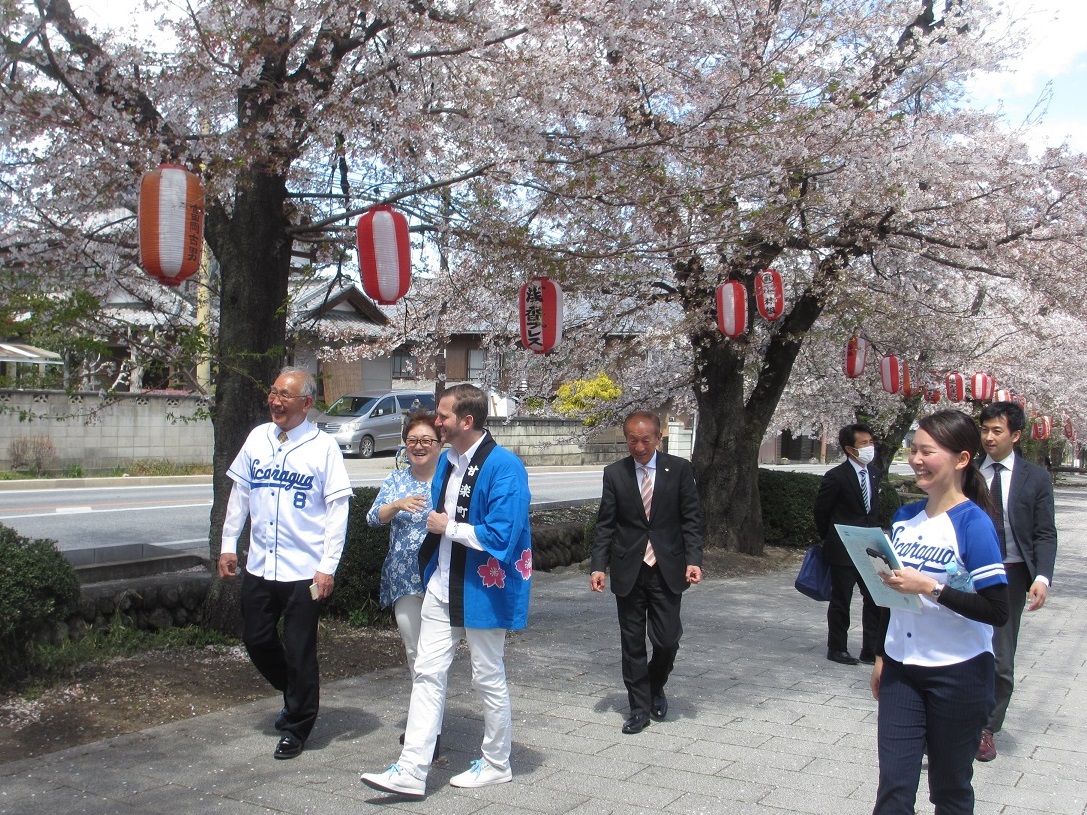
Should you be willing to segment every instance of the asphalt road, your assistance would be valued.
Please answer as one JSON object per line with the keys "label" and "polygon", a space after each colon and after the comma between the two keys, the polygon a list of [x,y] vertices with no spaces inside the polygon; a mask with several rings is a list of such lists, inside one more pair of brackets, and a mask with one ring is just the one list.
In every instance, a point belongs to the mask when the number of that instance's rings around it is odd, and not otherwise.
{"label": "asphalt road", "polygon": [[[84,486],[68,487],[63,480],[49,480],[24,487],[9,483],[0,493],[0,522],[26,536],[56,540],[59,548],[80,562],[98,562],[128,559],[160,553],[159,549],[183,551],[206,550],[212,494],[209,478],[159,479],[139,479],[140,484],[127,485],[124,479],[83,479]],[[533,468],[529,475],[534,507],[599,499],[601,488],[601,468]],[[347,466],[354,486],[379,486],[390,471],[392,458],[380,457],[369,460],[347,459]]]}
{"label": "asphalt road", "polygon": [[[186,477],[178,478],[136,478],[81,479],[75,487],[72,480],[58,479],[35,482],[5,482],[0,490],[0,522],[28,537],[53,539],[74,562],[85,563],[136,559],[176,551],[194,551],[206,554],[212,496],[209,477]],[[601,489],[601,467],[535,467],[528,470],[534,507],[599,500]],[[393,466],[391,456],[381,456],[367,460],[350,458],[345,461],[354,486],[379,486]],[[829,465],[789,464],[780,468],[821,474]],[[909,471],[904,465],[894,465],[892,472]]]}

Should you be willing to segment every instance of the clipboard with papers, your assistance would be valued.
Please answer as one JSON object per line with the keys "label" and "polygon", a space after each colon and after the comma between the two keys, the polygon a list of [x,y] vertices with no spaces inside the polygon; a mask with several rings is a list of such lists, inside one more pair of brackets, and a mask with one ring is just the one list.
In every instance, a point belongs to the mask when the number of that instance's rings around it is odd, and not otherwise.
{"label": "clipboard with papers", "polygon": [[921,612],[922,604],[919,596],[899,593],[885,585],[879,576],[879,571],[903,568],[885,533],[879,527],[863,527],[835,524],[835,529],[875,603],[882,607],[917,613]]}

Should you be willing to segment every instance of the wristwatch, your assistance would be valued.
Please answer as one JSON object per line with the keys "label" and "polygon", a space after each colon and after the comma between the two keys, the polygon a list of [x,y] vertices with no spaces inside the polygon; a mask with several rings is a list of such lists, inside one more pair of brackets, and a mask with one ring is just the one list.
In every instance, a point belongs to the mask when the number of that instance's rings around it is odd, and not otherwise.
{"label": "wristwatch", "polygon": [[935,600],[938,601],[944,587],[943,584],[937,583],[929,592],[930,596]]}

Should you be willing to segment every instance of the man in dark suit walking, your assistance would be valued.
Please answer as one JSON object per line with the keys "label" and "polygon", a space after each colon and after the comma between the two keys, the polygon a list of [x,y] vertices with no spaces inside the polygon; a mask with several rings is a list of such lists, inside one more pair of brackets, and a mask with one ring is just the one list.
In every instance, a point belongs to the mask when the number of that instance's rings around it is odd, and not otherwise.
{"label": "man in dark suit walking", "polygon": [[984,406],[980,415],[982,442],[986,455],[980,469],[988,483],[995,508],[993,518],[1004,559],[1010,603],[1008,623],[993,631],[993,647],[996,661],[995,706],[982,735],[976,758],[981,761],[992,761],[997,755],[993,737],[1002,727],[1014,686],[1014,661],[1023,610],[1036,611],[1045,604],[1052,578],[1057,548],[1052,483],[1048,471],[1015,454],[1014,446],[1020,439],[1025,426],[1024,411],[1013,402],[995,402]]}
{"label": "man in dark suit walking", "polygon": [[[873,433],[869,425],[857,423],[845,426],[839,431],[838,444],[848,457],[846,461],[830,470],[823,477],[814,505],[814,516],[817,532],[823,540],[824,559],[830,568],[832,588],[827,614],[828,630],[827,659],[846,665],[874,664],[879,612],[833,525],[878,527],[878,494],[879,472],[874,465],[875,449]],[[850,654],[847,647],[851,605],[854,585],[858,586],[862,595],[862,642],[859,660]]]}
{"label": "man in dark suit walking", "polygon": [[[630,456],[604,468],[603,489],[591,559],[590,588],[597,593],[605,589],[607,569],[611,570],[612,590],[616,598],[621,637],[623,679],[627,688],[630,714],[622,728],[623,734],[637,734],[654,719],[661,720],[667,716],[668,702],[664,688],[674,664],[682,631],[680,616],[682,591],[702,578],[702,519],[693,471],[688,461],[656,450],[662,438],[659,416],[645,410],[631,413],[624,422],[624,433]],[[653,647],[652,659],[647,659],[646,632]]]}

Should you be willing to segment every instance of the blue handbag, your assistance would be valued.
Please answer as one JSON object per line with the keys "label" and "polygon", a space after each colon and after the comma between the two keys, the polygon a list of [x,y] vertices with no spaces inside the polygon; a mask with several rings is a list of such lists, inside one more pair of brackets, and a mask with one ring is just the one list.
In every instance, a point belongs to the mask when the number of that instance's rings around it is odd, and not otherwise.
{"label": "blue handbag", "polygon": [[822,546],[814,545],[808,548],[798,574],[794,583],[794,587],[803,594],[817,601],[828,602],[831,596],[831,577],[830,570],[823,557]]}

